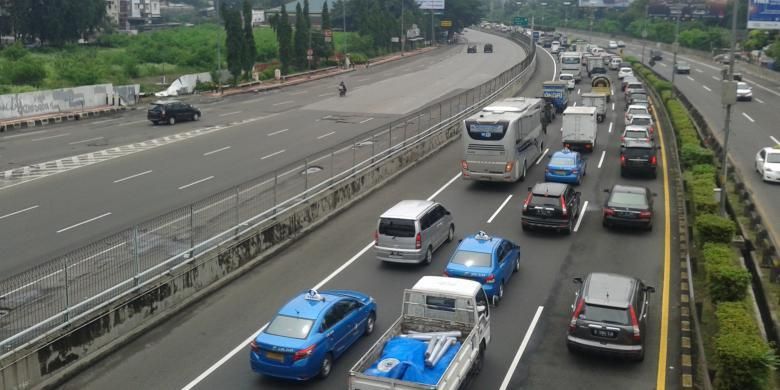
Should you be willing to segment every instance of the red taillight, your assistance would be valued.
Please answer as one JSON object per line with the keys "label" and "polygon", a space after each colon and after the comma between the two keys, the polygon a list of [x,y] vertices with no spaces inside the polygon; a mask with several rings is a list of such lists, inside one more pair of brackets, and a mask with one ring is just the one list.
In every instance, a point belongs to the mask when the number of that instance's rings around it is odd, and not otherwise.
{"label": "red taillight", "polygon": [[650,161],[651,164],[653,165],[657,165],[657,157],[655,156],[651,156]]}
{"label": "red taillight", "polygon": [[526,198],[523,204],[523,211],[526,211],[529,205],[532,198],[532,193],[529,193]]}
{"label": "red taillight", "polygon": [[593,145],[591,144],[586,144],[585,147],[587,149],[592,149],[593,147]]}
{"label": "red taillight", "polygon": [[417,233],[416,237],[415,238],[415,245],[416,249],[420,249],[422,245],[421,234],[422,233]]}
{"label": "red taillight", "polygon": [[578,174],[578,169],[572,169],[571,172],[573,174]]}
{"label": "red taillight", "polygon": [[378,231],[375,230],[373,233],[373,237],[375,242],[378,242]]}
{"label": "red taillight", "polygon": [[616,213],[615,212],[613,209],[609,208],[604,208],[603,211],[603,215],[606,216],[612,216]]}
{"label": "red taillight", "polygon": [[642,211],[639,213],[639,217],[643,219],[648,219],[652,217],[652,212],[648,211]]}
{"label": "red taillight", "polygon": [[514,165],[514,161],[509,161],[511,162],[507,162],[505,166],[505,173],[510,173],[512,170]]}
{"label": "red taillight", "polygon": [[300,350],[294,353],[293,357],[293,361],[297,361],[300,360],[307,358],[312,354],[316,346],[316,344],[314,344],[309,347],[305,349]]}
{"label": "red taillight", "polygon": [[576,327],[577,320],[581,312],[584,305],[584,301],[581,297],[577,303],[577,305],[572,315],[569,326],[569,333],[573,333],[575,331]]}
{"label": "red taillight", "polygon": [[571,145],[569,144],[564,144],[564,148],[569,149],[571,148]]}
{"label": "red taillight", "polygon": [[256,343],[254,340],[250,343],[250,348],[253,352],[258,353],[260,352],[260,348]]}
{"label": "red taillight", "polygon": [[447,277],[449,277],[450,276],[446,270],[444,272],[443,270],[442,276]]}
{"label": "red taillight", "polygon": [[633,332],[633,340],[637,342],[641,341],[641,337],[639,324],[637,318],[633,305],[631,305],[630,307],[629,305],[631,321]]}
{"label": "red taillight", "polygon": [[466,160],[462,160],[461,163],[462,170],[468,170],[468,162]]}
{"label": "red taillight", "polygon": [[624,142],[625,141],[625,137],[623,136],[620,137],[621,142]]}
{"label": "red taillight", "polygon": [[495,282],[495,276],[492,274],[491,274],[487,276],[485,280],[485,283],[491,284]]}
{"label": "red taillight", "polygon": [[651,134],[655,133],[654,132],[654,129],[651,125],[649,128],[650,135]]}
{"label": "red taillight", "polygon": [[620,158],[620,162],[621,166],[625,166],[626,164],[626,160],[625,155],[623,155],[621,154]]}
{"label": "red taillight", "polygon": [[560,199],[562,211],[563,216],[566,217],[568,216],[568,211],[565,202],[563,195],[562,197],[561,195]]}

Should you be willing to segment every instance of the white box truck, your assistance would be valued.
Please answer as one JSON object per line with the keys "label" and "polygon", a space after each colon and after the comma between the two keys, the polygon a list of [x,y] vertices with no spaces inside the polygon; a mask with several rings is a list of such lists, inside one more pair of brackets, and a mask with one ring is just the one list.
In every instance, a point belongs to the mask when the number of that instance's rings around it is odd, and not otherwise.
{"label": "white box truck", "polygon": [[[486,294],[479,283],[471,280],[436,276],[424,276],[410,289],[404,290],[401,316],[357,362],[349,371],[348,390],[455,390],[472,379],[481,369],[486,348],[490,341],[490,310]],[[455,345],[457,349],[445,369],[439,368],[440,374],[436,375],[434,380],[425,382],[410,380],[404,376],[380,376],[376,373],[395,371],[399,365],[399,359],[387,357],[385,347],[396,339],[432,332],[438,332],[442,334],[459,334]],[[418,373],[418,367],[404,369]],[[405,360],[414,360],[412,356]],[[419,353],[427,354],[427,350]]]}
{"label": "white box truck", "polygon": [[562,129],[562,140],[565,148],[582,150],[588,152],[592,152],[596,143],[598,126],[597,121],[597,111],[596,107],[577,106],[576,107],[570,106],[563,112]]}
{"label": "white box truck", "polygon": [[580,95],[582,99],[581,104],[582,107],[596,107],[597,111],[597,120],[600,124],[605,118],[607,110],[607,95],[603,93],[589,92],[585,92]]}
{"label": "white box truck", "polygon": [[573,74],[575,79],[575,83],[579,83],[582,79],[583,67],[583,58],[582,53],[578,52],[563,52],[560,57],[561,59],[561,73],[568,73]]}

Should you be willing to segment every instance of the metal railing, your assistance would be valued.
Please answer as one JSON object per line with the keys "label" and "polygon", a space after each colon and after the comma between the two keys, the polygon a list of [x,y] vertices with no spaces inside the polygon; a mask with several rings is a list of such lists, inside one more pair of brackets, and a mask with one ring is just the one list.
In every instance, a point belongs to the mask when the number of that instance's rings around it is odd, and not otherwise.
{"label": "metal railing", "polygon": [[[514,39],[523,44],[527,54],[525,59],[496,77],[473,88],[331,148],[310,155],[294,163],[160,216],[108,236],[0,282],[0,357],[66,326],[77,319],[84,318],[105,305],[139,292],[162,276],[181,266],[188,264],[222,243],[235,239],[263,224],[275,223],[275,218],[338,184],[431,136],[436,135],[494,98],[521,77],[535,58],[535,48],[525,36]],[[333,116],[334,120],[350,122],[350,117]]]}

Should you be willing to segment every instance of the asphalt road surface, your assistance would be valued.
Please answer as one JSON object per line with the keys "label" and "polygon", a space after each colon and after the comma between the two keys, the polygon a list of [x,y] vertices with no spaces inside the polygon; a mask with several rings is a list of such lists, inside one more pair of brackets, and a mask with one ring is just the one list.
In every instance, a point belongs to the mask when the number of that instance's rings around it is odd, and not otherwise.
{"label": "asphalt road surface", "polygon": [[[0,252],[4,254],[0,275],[14,275],[90,242],[262,175],[280,169],[313,153],[329,148],[358,135],[387,124],[418,108],[486,81],[520,61],[524,55],[522,49],[511,41],[471,30],[465,36],[471,42],[493,42],[494,54],[466,54],[465,44],[396,62],[263,94],[248,94],[229,97],[219,102],[201,106],[203,117],[199,122],[182,122],[174,126],[154,126],[145,119],[145,110],[124,113],[120,117],[91,121],[78,121],[43,129],[13,133],[0,138],[0,164],[8,169],[116,147],[169,136],[173,142],[149,150],[126,148],[112,151],[126,156],[70,170],[67,163],[63,172],[0,190]],[[350,91],[345,98],[338,98],[336,86],[340,79],[344,79]],[[206,128],[218,130],[180,139],[174,136]]]}
{"label": "asphalt road surface", "polygon": [[[780,221],[780,184],[763,182],[755,167],[755,156],[761,148],[780,144],[780,111],[780,83],[758,78],[745,74],[742,79],[753,87],[753,101],[739,101],[732,108],[728,152],[741,173],[761,212],[768,221]],[[691,74],[679,74],[675,75],[675,84],[704,116],[712,129],[722,142],[724,138],[725,110],[721,104],[721,70],[725,65],[686,56],[678,55],[678,61],[686,61],[691,67]],[[654,69],[670,81],[673,69],[673,53],[663,51],[663,59],[655,64]],[[642,59],[642,47],[638,45],[628,45],[624,53]],[[775,242],[780,242],[780,233],[775,224],[770,223],[765,226],[775,238]],[[653,47],[649,44],[646,48],[645,59],[649,61],[649,50]],[[595,43],[606,45],[607,40],[593,39]]]}
{"label": "asphalt road surface", "polygon": [[[678,323],[673,310],[661,302],[665,293],[674,292],[675,278],[664,284],[671,241],[668,220],[676,218],[665,207],[664,174],[657,179],[620,179],[619,174],[619,135],[622,129],[622,95],[601,126],[598,145],[589,159],[586,178],[578,189],[587,205],[572,235],[521,232],[519,218],[527,186],[542,180],[546,157],[530,169],[527,181],[510,184],[475,183],[459,179],[460,141],[452,144],[306,236],[268,262],[117,351],[65,384],[64,389],[292,389],[344,389],[349,369],[399,315],[402,289],[412,286],[422,275],[440,275],[458,240],[439,248],[430,266],[393,266],[379,263],[370,249],[377,216],[401,199],[434,199],[444,204],[454,215],[458,239],[482,229],[493,235],[507,237],[521,245],[521,271],[509,281],[502,304],[492,311],[492,343],[488,346],[484,368],[470,388],[475,390],[624,388],[647,389],[676,388],[679,381],[672,368],[678,365],[674,346],[680,335],[662,325],[662,311],[669,314],[667,323]],[[322,289],[335,288],[357,289],[373,296],[378,304],[377,332],[359,341],[335,363],[333,373],[327,380],[299,384],[280,381],[256,375],[249,367],[247,344],[255,332],[272,318],[278,308],[297,292],[322,283]],[[641,364],[616,359],[570,354],[564,344],[575,288],[570,279],[595,271],[615,272],[638,276],[658,290],[651,298],[646,357]],[[602,190],[616,183],[644,185],[657,193],[655,227],[651,232],[606,231],[601,225]],[[539,96],[542,81],[553,78],[553,61],[541,51],[538,70],[520,96]],[[560,147],[560,116],[548,130],[548,145],[552,152]]]}

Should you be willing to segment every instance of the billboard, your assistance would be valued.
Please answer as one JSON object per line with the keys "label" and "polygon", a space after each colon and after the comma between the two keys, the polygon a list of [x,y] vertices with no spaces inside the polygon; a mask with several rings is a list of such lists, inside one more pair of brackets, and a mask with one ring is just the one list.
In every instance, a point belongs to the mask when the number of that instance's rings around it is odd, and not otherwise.
{"label": "billboard", "polygon": [[780,0],[748,0],[748,4],[749,8],[747,26],[748,29],[780,29]]}
{"label": "billboard", "polygon": [[578,7],[595,8],[623,8],[628,7],[633,0],[578,0]]}
{"label": "billboard", "polygon": [[445,0],[416,0],[417,3],[420,9],[427,10],[440,10],[445,9]]}
{"label": "billboard", "polygon": [[654,18],[675,19],[679,18],[683,20],[710,18],[723,18],[727,5],[727,0],[691,0],[687,1],[671,0],[651,0],[648,6],[648,15]]}

